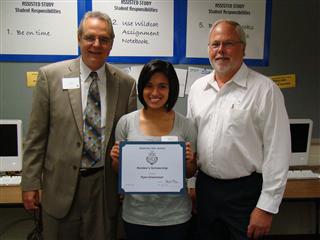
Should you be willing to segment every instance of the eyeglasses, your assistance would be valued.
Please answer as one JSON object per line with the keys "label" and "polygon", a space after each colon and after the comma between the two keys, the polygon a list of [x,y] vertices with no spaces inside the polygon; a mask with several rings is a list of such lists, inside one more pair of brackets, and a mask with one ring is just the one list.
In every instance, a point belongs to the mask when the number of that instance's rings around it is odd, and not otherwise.
{"label": "eyeglasses", "polygon": [[98,39],[100,44],[102,45],[106,45],[112,42],[112,41],[113,40],[108,37],[99,37],[92,35],[84,35],[82,38],[89,43],[91,43],[91,44],[95,42],[96,40],[97,39]]}
{"label": "eyeglasses", "polygon": [[225,41],[221,42],[219,41],[215,41],[217,42],[210,43],[208,44],[209,48],[213,49],[214,50],[218,49],[219,47],[220,49],[220,46],[226,49],[229,49],[233,47],[237,44],[241,43],[241,44],[244,42],[240,41]]}

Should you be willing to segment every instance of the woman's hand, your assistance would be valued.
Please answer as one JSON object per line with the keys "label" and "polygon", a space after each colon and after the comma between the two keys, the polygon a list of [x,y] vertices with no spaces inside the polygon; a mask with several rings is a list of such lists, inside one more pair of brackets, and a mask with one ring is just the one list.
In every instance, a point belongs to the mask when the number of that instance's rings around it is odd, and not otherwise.
{"label": "woman's hand", "polygon": [[119,160],[119,143],[117,140],[111,150],[110,155],[112,159],[112,166],[114,170],[114,171],[118,172]]}
{"label": "woman's hand", "polygon": [[196,154],[192,152],[191,144],[190,142],[186,142],[186,174],[188,178],[192,177],[196,171],[197,167],[196,158]]}

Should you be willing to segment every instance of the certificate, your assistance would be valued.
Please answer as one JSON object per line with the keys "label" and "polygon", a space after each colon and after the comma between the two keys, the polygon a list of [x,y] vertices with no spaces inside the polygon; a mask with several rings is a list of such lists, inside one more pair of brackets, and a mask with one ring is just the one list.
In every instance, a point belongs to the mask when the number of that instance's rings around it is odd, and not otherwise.
{"label": "certificate", "polygon": [[145,193],[183,193],[185,185],[185,142],[134,142],[126,141],[120,143],[119,166],[119,193]]}

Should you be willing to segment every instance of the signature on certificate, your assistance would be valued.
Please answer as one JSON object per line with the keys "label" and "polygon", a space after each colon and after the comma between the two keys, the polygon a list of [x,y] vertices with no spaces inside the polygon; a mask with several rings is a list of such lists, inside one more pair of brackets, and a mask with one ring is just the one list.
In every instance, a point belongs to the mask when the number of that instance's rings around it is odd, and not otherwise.
{"label": "signature on certificate", "polygon": [[176,184],[179,182],[177,180],[173,179],[171,180],[165,180],[165,183],[170,184]]}

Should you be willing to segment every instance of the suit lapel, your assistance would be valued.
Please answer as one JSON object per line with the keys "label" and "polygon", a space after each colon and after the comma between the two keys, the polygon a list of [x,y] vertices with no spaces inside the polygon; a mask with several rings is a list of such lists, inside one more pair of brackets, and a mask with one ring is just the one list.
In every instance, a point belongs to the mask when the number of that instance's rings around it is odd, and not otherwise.
{"label": "suit lapel", "polygon": [[[73,112],[74,118],[76,122],[79,132],[80,136],[83,137],[83,116],[82,107],[81,92],[81,88],[77,88],[79,89],[69,89],[68,92],[70,104]],[[70,73],[66,74],[65,77],[68,78],[79,78],[79,82],[80,80],[80,64],[79,59],[77,59],[71,63],[69,67]]]}
{"label": "suit lapel", "polygon": [[[105,143],[108,143],[112,131],[115,115],[118,97],[119,91],[119,82],[116,73],[108,68],[108,65],[106,63],[106,76],[107,82],[106,86],[107,94],[106,102],[107,110],[106,114],[105,135]],[[77,124],[80,136],[83,137],[83,117],[81,95],[81,88],[77,89],[69,89],[68,92],[70,104],[74,115],[75,120]],[[69,68],[70,72],[64,76],[69,78],[74,77],[80,77],[80,65],[79,58],[70,64]]]}
{"label": "suit lapel", "polygon": [[106,102],[107,106],[105,134],[105,142],[108,143],[112,131],[115,115],[116,110],[119,91],[119,81],[117,76],[115,72],[111,71],[107,64],[106,63],[106,67],[107,87],[107,97]]}

